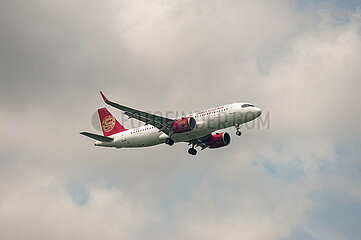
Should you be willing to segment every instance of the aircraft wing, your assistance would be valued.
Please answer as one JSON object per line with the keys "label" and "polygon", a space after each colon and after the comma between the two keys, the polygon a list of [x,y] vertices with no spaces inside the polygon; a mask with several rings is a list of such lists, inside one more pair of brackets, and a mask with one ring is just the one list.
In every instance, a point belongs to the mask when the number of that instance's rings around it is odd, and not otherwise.
{"label": "aircraft wing", "polygon": [[173,124],[176,120],[164,117],[163,117],[135,109],[118,104],[111,101],[107,99],[101,91],[100,92],[100,93],[105,103],[111,106],[121,110],[125,112],[123,113],[129,117],[129,118],[133,118],[143,122],[147,124],[153,125],[161,131],[169,135],[172,133]]}

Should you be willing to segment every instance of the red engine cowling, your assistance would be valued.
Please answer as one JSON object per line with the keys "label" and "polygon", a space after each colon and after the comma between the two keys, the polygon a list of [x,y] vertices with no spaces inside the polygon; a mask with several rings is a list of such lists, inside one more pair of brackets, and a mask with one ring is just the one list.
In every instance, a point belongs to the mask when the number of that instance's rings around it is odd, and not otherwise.
{"label": "red engine cowling", "polygon": [[183,119],[177,120],[177,121],[173,123],[173,131],[176,133],[182,133],[187,132],[193,130],[196,126],[196,120],[192,117],[188,117]]}
{"label": "red engine cowling", "polygon": [[228,133],[222,132],[223,133],[219,133],[212,135],[208,141],[210,149],[211,148],[217,148],[226,146],[230,144],[230,135]]}

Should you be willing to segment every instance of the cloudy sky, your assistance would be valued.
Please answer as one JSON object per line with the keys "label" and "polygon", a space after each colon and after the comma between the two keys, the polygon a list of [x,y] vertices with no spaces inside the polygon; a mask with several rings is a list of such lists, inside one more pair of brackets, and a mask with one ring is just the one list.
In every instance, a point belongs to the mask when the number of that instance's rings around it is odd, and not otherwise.
{"label": "cloudy sky", "polygon": [[[361,239],[361,96],[361,2],[357,0],[223,1],[210,0],[140,1],[31,0],[25,1],[1,0],[0,9],[0,239],[165,239],[286,240]],[[188,155],[186,144],[177,144],[172,147],[163,145],[142,149],[106,149],[93,147],[93,141],[78,134],[82,130],[98,132],[93,115],[97,108],[105,106],[98,94],[101,89],[114,101],[148,111],[193,111],[238,101],[252,102],[263,109],[263,120],[268,123],[242,129],[243,137],[236,137],[234,129],[227,129],[233,139],[231,145],[222,149],[201,151],[196,157]],[[122,119],[122,112],[110,109],[117,118]],[[129,128],[132,123],[125,121],[124,125]]]}

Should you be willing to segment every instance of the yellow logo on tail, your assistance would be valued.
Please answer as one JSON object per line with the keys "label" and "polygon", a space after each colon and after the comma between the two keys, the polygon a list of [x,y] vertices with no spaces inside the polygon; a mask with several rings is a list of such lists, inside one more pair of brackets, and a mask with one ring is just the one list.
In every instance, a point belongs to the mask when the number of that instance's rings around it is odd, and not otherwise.
{"label": "yellow logo on tail", "polygon": [[105,117],[102,122],[102,128],[104,132],[109,132],[114,129],[115,123],[115,118],[111,115],[109,115]]}

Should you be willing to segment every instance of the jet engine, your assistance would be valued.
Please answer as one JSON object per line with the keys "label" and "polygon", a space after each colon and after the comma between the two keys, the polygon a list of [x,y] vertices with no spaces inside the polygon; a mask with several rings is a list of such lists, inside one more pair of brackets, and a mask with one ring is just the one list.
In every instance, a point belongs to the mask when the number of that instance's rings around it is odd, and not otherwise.
{"label": "jet engine", "polygon": [[209,148],[217,148],[226,146],[230,144],[230,135],[228,133],[224,132],[220,133],[212,134],[212,135],[208,140]]}
{"label": "jet engine", "polygon": [[187,132],[193,130],[196,126],[196,120],[192,117],[189,117],[185,118],[178,120],[173,123],[173,131],[176,133],[182,133]]}

